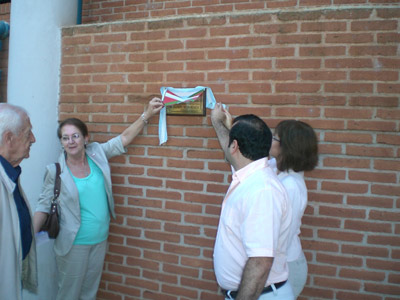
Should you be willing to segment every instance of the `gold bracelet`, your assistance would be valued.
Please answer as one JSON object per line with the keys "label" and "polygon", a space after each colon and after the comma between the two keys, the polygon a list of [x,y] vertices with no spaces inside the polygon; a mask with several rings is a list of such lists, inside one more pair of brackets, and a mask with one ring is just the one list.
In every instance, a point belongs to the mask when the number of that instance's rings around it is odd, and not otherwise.
{"label": "gold bracelet", "polygon": [[146,112],[142,113],[141,118],[146,125],[148,124],[148,119],[147,121],[145,117],[145,113]]}

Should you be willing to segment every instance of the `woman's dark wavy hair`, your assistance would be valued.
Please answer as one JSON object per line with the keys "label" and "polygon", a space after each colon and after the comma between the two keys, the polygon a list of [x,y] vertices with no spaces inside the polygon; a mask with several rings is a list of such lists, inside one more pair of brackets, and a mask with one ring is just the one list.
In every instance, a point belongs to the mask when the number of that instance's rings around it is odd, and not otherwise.
{"label": "woman's dark wavy hair", "polygon": [[82,133],[84,137],[87,137],[89,133],[88,134],[88,129],[85,123],[79,119],[75,118],[68,118],[60,123],[58,128],[57,131],[57,135],[60,140],[62,136],[61,133],[61,129],[66,125],[72,125],[79,129],[81,133]]}
{"label": "woman's dark wavy hair", "polygon": [[318,163],[318,142],[316,134],[311,126],[301,121],[293,120],[286,120],[279,123],[275,129],[275,134],[279,135],[281,152],[277,158],[277,168],[281,171],[287,171],[291,169],[296,172],[303,171],[310,171],[314,169]]}
{"label": "woman's dark wavy hair", "polygon": [[272,135],[271,131],[264,121],[263,121],[258,117],[249,113],[248,115],[243,115],[236,117],[233,121],[233,125],[230,131],[229,136],[229,146],[234,141],[232,140],[237,140],[239,149],[243,156],[253,161],[257,160],[264,157],[268,157],[271,145],[272,139]]}

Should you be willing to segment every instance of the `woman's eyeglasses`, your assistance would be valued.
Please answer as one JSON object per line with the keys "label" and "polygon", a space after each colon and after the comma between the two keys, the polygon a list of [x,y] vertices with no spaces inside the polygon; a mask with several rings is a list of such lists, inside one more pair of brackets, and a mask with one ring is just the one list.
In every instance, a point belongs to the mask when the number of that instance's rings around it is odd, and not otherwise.
{"label": "woman's eyeglasses", "polygon": [[65,135],[61,137],[61,141],[64,143],[68,143],[70,139],[71,140],[74,142],[80,138],[80,134],[76,133],[70,136]]}

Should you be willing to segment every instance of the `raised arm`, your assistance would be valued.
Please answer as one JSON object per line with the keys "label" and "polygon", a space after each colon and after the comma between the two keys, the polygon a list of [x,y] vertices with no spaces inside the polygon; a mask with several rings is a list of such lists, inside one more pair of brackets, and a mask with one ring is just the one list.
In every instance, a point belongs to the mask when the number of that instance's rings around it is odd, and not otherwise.
{"label": "raised arm", "polygon": [[211,118],[212,124],[215,130],[221,147],[224,152],[227,148],[229,143],[229,131],[232,125],[232,118],[228,111],[226,111],[223,107],[221,103],[216,103],[215,107],[214,108],[211,113]]}
{"label": "raised arm", "polygon": [[160,98],[154,97],[149,103],[145,110],[145,111],[138,119],[122,132],[121,137],[122,143],[124,147],[125,147],[130,144],[133,140],[141,131],[147,123],[150,118],[154,115],[158,113],[163,107],[163,104]]}

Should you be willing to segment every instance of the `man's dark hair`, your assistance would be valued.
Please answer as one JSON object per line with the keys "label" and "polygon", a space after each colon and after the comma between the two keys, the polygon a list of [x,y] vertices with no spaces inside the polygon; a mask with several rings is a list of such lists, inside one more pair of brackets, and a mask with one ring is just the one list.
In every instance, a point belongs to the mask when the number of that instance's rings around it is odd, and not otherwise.
{"label": "man's dark hair", "polygon": [[229,136],[229,147],[233,141],[233,139],[237,141],[241,154],[245,157],[253,161],[266,157],[268,157],[272,139],[272,134],[269,128],[263,120],[256,116],[251,114],[239,116],[233,120],[233,125],[230,131]]}
{"label": "man's dark hair", "polygon": [[85,123],[79,119],[75,118],[68,118],[60,123],[60,124],[57,131],[58,138],[61,139],[61,129],[66,125],[72,125],[79,129],[83,136],[86,137],[88,136],[88,129]]}
{"label": "man's dark hair", "polygon": [[310,171],[314,169],[318,162],[318,143],[316,134],[311,126],[301,121],[293,120],[286,120],[279,123],[275,129],[275,134],[277,134],[280,140],[281,153],[277,158],[277,168],[281,171],[287,171],[291,169],[296,172],[303,171]]}

